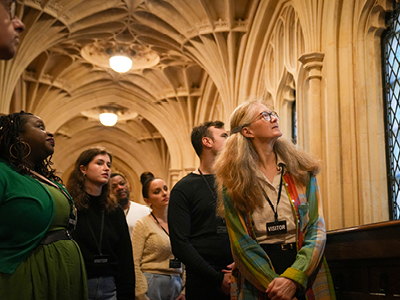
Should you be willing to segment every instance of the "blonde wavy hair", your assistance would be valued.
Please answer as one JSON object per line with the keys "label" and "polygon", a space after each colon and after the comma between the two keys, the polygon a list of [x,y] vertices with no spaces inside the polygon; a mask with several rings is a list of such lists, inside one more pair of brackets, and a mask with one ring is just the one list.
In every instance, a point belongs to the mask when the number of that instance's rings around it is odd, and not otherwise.
{"label": "blonde wavy hair", "polygon": [[[217,213],[222,216],[224,215],[222,196],[222,191],[224,187],[229,194],[236,209],[241,212],[252,212],[257,208],[261,207],[264,201],[263,186],[266,182],[265,178],[258,167],[259,161],[259,156],[254,147],[251,140],[242,135],[241,129],[249,124],[254,119],[255,107],[261,104],[270,107],[264,99],[258,99],[256,100],[250,100],[243,103],[235,109],[230,118],[231,135],[227,140],[224,148],[217,157],[214,166],[215,175],[219,198]],[[286,171],[290,173],[297,184],[307,185],[311,175],[316,175],[319,171],[319,162],[314,157],[302,150],[297,148],[293,143],[280,137],[275,143],[273,147],[275,154],[279,155],[286,165]]]}

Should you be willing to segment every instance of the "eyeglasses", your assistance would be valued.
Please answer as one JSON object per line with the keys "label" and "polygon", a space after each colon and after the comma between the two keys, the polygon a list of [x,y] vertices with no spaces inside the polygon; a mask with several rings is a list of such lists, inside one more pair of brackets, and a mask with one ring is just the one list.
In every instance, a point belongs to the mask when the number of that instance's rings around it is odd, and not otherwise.
{"label": "eyeglasses", "polygon": [[13,20],[16,16],[17,1],[16,0],[13,0],[9,1],[9,7],[10,19]]}
{"label": "eyeglasses", "polygon": [[240,132],[243,128],[248,126],[259,119],[261,115],[261,118],[268,122],[270,122],[272,117],[275,117],[278,122],[279,118],[278,114],[274,111],[269,112],[265,111],[264,111],[257,115],[257,117],[252,120],[252,121],[241,126],[239,126],[231,130],[231,135],[236,133]]}
{"label": "eyeglasses", "polygon": [[277,120],[278,122],[279,118],[278,114],[274,111],[269,112],[265,111],[261,112],[251,123],[253,123],[255,121],[261,116],[265,121],[270,122],[272,117],[275,117]]}

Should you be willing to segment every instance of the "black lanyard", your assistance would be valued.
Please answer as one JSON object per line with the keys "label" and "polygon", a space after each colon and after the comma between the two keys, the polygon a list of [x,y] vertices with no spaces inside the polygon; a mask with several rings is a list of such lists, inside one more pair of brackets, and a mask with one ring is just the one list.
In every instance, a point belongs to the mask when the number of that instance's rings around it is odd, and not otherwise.
{"label": "black lanyard", "polygon": [[284,169],[284,165],[280,163],[279,165],[281,168],[281,175],[279,191],[278,196],[276,207],[276,210],[274,207],[271,201],[266,193],[264,189],[263,190],[264,195],[269,204],[271,208],[274,213],[275,222],[278,222],[278,205],[280,201],[282,188],[283,178]]}
{"label": "black lanyard", "polygon": [[210,191],[215,202],[217,202],[217,198],[215,194],[215,190],[212,189],[209,184],[205,178],[205,177],[202,172],[201,172],[199,168],[198,169],[198,170],[202,178],[206,184],[209,190]]}
{"label": "black lanyard", "polygon": [[156,218],[152,212],[151,213],[151,214],[157,223],[161,228],[167,235],[169,238],[169,234],[168,233],[164,228],[159,222],[157,218]]}
{"label": "black lanyard", "polygon": [[[170,268],[179,268],[181,267],[181,263],[174,255],[174,258],[172,259],[170,259]],[[169,238],[169,234],[168,233],[164,228],[159,222],[157,218],[156,218],[152,212],[151,213],[151,214],[154,219],[161,228],[167,235]]]}
{"label": "black lanyard", "polygon": [[[205,177],[199,168],[198,169],[198,170],[202,178],[206,184],[214,200],[215,205],[217,205],[217,200],[218,200],[214,190],[211,187],[207,181]],[[219,225],[221,226],[217,226],[217,233],[222,233],[226,232],[226,223],[225,218],[223,218],[219,216],[217,216],[217,222],[219,221],[223,223]]]}
{"label": "black lanyard", "polygon": [[104,217],[105,213],[104,212],[104,208],[102,211],[102,218],[100,232],[99,243],[97,240],[92,227],[89,221],[88,220],[86,213],[85,212],[86,218],[86,222],[90,230],[97,247],[98,251],[100,255],[104,255],[102,253],[102,243],[104,228]]}

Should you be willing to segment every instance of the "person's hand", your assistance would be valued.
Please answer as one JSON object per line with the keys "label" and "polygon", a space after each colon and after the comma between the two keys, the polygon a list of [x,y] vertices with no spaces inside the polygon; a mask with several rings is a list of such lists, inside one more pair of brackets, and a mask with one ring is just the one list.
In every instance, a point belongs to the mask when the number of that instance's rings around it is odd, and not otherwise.
{"label": "person's hand", "polygon": [[186,300],[185,295],[186,294],[181,294],[174,300]]}
{"label": "person's hand", "polygon": [[295,282],[287,278],[283,277],[278,277],[273,280],[268,286],[266,293],[267,293],[270,300],[288,300],[297,299],[294,296],[297,289],[297,286]]}
{"label": "person's hand", "polygon": [[231,276],[231,271],[225,272],[227,270],[223,270],[224,276],[222,283],[220,288],[225,295],[230,295],[230,290]]}
{"label": "person's hand", "polygon": [[231,272],[235,264],[234,262],[226,266],[226,269],[223,269],[222,272],[224,273]]}
{"label": "person's hand", "polygon": [[225,295],[230,295],[230,288],[231,278],[232,268],[233,268],[235,263],[234,262],[226,266],[226,269],[224,269],[223,268],[222,273],[224,273],[224,278],[220,288]]}

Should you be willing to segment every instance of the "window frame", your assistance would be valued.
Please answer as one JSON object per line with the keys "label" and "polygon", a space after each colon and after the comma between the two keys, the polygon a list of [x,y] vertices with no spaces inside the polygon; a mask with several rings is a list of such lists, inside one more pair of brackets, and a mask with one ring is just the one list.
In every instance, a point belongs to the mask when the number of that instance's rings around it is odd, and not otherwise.
{"label": "window frame", "polygon": [[[400,136],[399,132],[400,126],[400,3],[394,2],[393,11],[386,15],[386,21],[387,29],[383,32],[381,37],[382,59],[382,81],[384,116],[385,130],[387,175],[388,189],[389,215],[391,220],[396,220],[400,219]],[[397,73],[392,83],[390,80],[394,67],[397,62]],[[390,65],[390,50],[394,50],[394,54],[393,65]],[[394,134],[393,125],[397,121],[397,134]],[[399,152],[395,158],[394,150],[396,143]],[[392,48],[394,39],[398,41],[396,49]],[[395,110],[392,109],[394,97],[397,102]],[[399,115],[399,118],[396,118],[396,111]],[[396,83],[398,91],[396,92]],[[396,176],[396,170],[398,174]]]}

